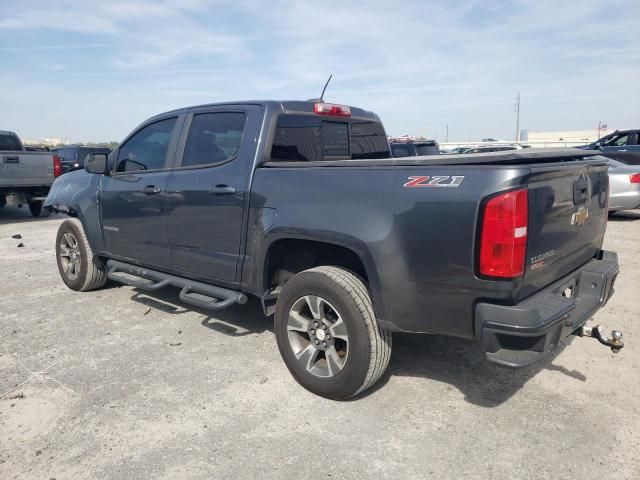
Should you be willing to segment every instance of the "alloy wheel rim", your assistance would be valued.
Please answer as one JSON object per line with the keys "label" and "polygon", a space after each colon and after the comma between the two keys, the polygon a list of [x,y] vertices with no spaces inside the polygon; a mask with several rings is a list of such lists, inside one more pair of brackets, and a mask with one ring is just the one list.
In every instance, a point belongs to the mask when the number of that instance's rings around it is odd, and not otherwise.
{"label": "alloy wheel rim", "polygon": [[61,238],[59,248],[59,255],[62,269],[66,277],[71,280],[74,280],[78,277],[81,265],[81,259],[78,241],[72,233],[66,232]]}
{"label": "alloy wheel rim", "polygon": [[287,322],[287,333],[289,344],[298,362],[302,364],[306,370],[314,376],[328,378],[337,375],[345,366],[348,358],[349,350],[349,339],[346,325],[337,309],[325,299],[316,295],[306,295],[296,300],[290,309]]}

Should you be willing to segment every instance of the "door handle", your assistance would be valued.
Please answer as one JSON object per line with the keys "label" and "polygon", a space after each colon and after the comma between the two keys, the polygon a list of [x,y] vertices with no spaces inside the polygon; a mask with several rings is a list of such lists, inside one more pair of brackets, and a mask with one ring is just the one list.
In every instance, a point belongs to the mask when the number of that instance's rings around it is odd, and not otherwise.
{"label": "door handle", "polygon": [[157,194],[161,192],[161,189],[153,185],[149,185],[145,187],[142,190],[143,193],[149,195]]}
{"label": "door handle", "polygon": [[233,187],[226,185],[217,185],[213,188],[209,190],[210,194],[217,195],[229,194],[233,194],[236,193],[236,189]]}

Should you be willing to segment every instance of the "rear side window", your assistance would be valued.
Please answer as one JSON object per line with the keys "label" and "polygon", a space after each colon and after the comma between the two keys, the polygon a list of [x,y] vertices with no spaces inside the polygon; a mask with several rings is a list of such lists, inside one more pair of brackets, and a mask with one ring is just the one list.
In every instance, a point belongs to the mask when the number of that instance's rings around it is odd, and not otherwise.
{"label": "rear side window", "polygon": [[214,164],[233,159],[239,151],[244,130],[246,117],[245,113],[233,112],[218,112],[216,113],[207,113],[194,115],[189,131],[182,163],[183,167]]}
{"label": "rear side window", "polygon": [[119,150],[116,168],[116,172],[155,170],[164,168],[168,148],[177,119],[175,117],[156,122],[146,126],[134,134]]}
{"label": "rear side window", "polygon": [[22,149],[20,143],[17,138],[13,135],[8,135],[4,134],[0,136],[0,150],[13,151],[21,151]]}
{"label": "rear side window", "polygon": [[378,158],[389,158],[390,154],[389,147],[384,130],[378,122],[349,119],[342,120],[330,120],[309,115],[281,115],[278,120],[271,155],[271,161],[311,161]]}

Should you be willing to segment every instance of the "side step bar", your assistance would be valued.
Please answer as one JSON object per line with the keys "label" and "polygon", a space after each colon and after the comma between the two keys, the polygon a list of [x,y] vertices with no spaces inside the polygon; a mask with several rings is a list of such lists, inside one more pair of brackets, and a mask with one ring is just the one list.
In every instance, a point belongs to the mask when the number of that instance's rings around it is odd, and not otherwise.
{"label": "side step bar", "polygon": [[[107,260],[107,278],[145,291],[154,291],[169,285],[181,288],[179,296],[181,301],[204,309],[215,310],[222,309],[236,303],[244,305],[247,301],[247,296],[243,293],[164,273],[114,260]],[[138,278],[130,278],[121,274],[132,276]]]}

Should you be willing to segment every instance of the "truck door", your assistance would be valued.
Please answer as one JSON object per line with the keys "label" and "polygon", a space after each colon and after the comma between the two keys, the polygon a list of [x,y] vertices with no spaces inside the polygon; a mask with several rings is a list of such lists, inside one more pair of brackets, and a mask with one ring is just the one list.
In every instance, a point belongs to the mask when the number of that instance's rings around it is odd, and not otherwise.
{"label": "truck door", "polygon": [[111,174],[102,176],[101,181],[101,202],[103,235],[108,252],[118,257],[140,263],[166,267],[170,264],[169,246],[166,225],[166,183],[173,160],[184,115],[164,118],[145,125],[131,135],[117,151]]}
{"label": "truck door", "polygon": [[237,282],[237,271],[241,250],[243,226],[249,186],[261,117],[261,109],[257,106],[231,106],[224,106],[193,109],[186,119],[179,147],[176,165],[168,180],[167,191],[168,214],[167,219],[168,234],[171,247],[171,264],[174,269],[210,279],[231,283]]}

